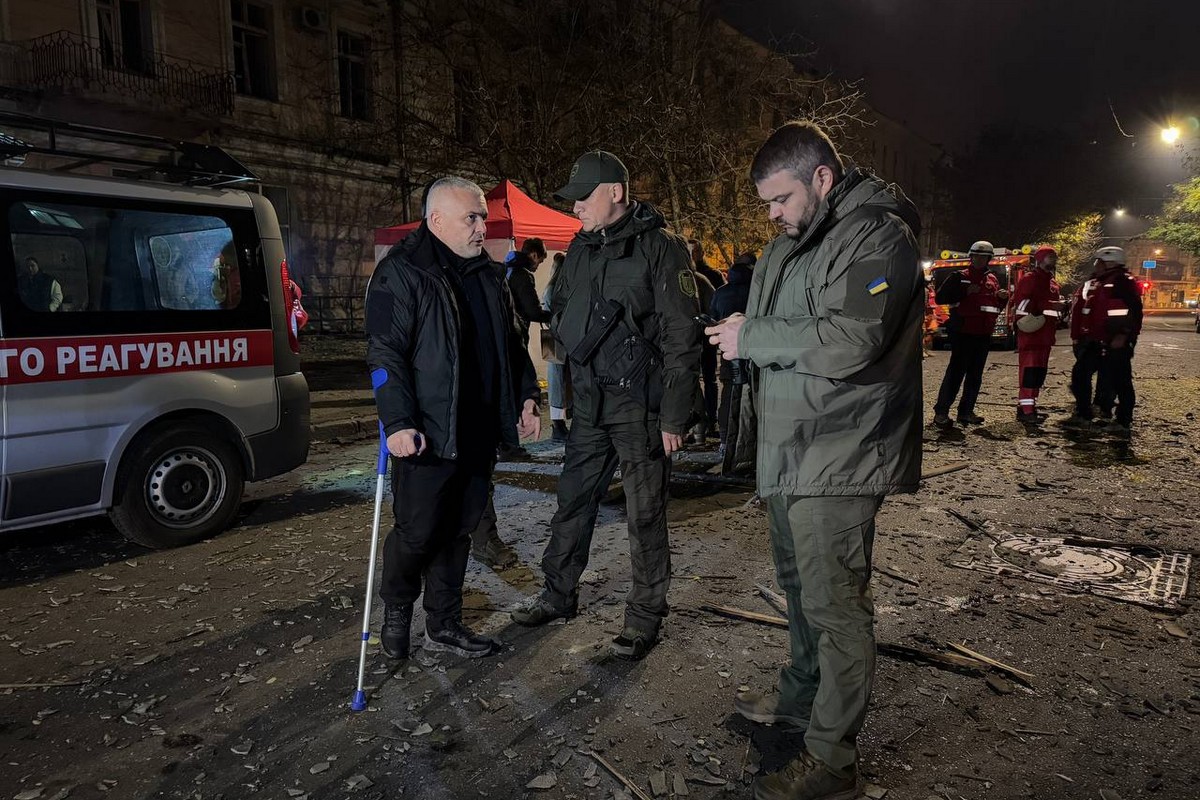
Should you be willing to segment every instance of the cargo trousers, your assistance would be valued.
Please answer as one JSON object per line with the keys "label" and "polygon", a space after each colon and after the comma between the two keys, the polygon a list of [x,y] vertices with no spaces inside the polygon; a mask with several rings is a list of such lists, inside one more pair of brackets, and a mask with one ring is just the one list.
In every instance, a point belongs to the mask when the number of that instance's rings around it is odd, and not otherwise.
{"label": "cargo trousers", "polygon": [[587,565],[600,502],[606,494],[616,468],[620,463],[627,510],[632,584],[626,600],[625,626],[655,636],[668,610],[666,599],[671,573],[666,511],[671,463],[663,448],[660,430],[656,420],[598,424],[578,417],[570,430],[564,465],[558,483],[558,508],[551,521],[551,537],[542,559],[546,592],[553,605],[564,608],[574,603],[580,577]]}
{"label": "cargo trousers", "polygon": [[875,671],[874,607],[870,583],[875,517],[884,498],[877,496],[774,496],[767,498],[769,526],[778,582],[787,597],[791,660],[780,673],[780,713],[810,720],[804,743],[811,754],[834,769],[845,769],[857,762],[856,737],[865,719]]}

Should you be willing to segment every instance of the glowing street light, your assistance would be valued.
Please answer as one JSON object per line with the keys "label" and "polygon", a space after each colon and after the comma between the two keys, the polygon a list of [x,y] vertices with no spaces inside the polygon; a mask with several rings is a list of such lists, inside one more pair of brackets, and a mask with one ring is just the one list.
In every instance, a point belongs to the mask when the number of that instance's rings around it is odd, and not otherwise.
{"label": "glowing street light", "polygon": [[1162,129],[1161,132],[1161,137],[1164,142],[1168,144],[1173,144],[1177,142],[1180,136],[1180,131],[1178,127],[1174,126],[1170,126]]}
{"label": "glowing street light", "polygon": [[1118,208],[1114,210],[1114,215],[1118,217],[1123,217],[1126,212],[1124,208]]}

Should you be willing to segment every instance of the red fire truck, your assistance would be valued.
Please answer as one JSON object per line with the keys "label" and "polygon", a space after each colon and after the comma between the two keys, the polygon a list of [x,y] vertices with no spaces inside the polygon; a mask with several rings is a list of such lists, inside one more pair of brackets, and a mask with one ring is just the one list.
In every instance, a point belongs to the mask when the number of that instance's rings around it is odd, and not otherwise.
{"label": "red fire truck", "polygon": [[[1010,299],[1022,275],[1032,268],[1033,246],[1026,245],[1019,249],[995,248],[994,256],[989,263],[989,269],[996,277],[1001,288],[1009,292],[1010,300],[998,317],[992,335],[993,344],[1003,349],[1015,349],[1016,345],[1014,308]],[[936,292],[950,275],[968,267],[970,262],[966,253],[944,250],[930,268],[932,284]],[[938,319],[942,320],[932,334],[932,346],[936,349],[941,349],[950,341],[945,321],[949,316],[949,307],[942,304],[939,308]]]}

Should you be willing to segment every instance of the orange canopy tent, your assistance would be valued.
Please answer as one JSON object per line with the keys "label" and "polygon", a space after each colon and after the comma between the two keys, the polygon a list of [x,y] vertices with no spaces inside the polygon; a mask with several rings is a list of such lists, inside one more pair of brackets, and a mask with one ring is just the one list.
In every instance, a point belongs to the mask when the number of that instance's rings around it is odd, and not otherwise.
{"label": "orange canopy tent", "polygon": [[[536,202],[506,178],[485,195],[488,211],[486,239],[491,240],[513,240],[512,247],[519,248],[527,238],[540,237],[548,250],[565,250],[582,224],[574,217],[554,210]],[[420,220],[399,225],[375,230],[375,244],[377,256],[381,257],[392,245],[401,241],[419,226]]]}

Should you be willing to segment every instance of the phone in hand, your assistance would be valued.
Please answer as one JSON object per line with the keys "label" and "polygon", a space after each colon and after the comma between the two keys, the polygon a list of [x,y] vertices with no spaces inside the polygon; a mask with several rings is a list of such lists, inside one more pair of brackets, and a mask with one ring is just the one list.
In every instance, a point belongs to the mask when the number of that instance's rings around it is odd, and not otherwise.
{"label": "phone in hand", "polygon": [[692,317],[696,322],[704,327],[712,327],[718,325],[718,321],[714,319],[708,314],[701,313]]}

